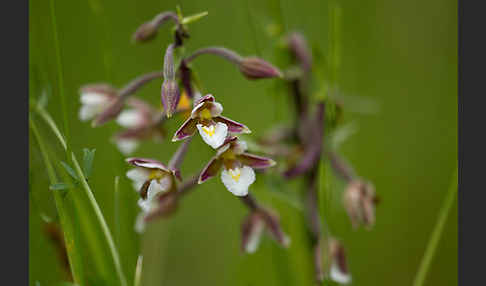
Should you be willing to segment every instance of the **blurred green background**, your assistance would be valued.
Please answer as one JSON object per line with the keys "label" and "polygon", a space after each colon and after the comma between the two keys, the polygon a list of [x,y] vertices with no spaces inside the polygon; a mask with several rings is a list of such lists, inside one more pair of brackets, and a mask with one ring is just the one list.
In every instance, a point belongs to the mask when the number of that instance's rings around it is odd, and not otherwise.
{"label": "blurred green background", "polygon": [[[119,88],[139,74],[162,68],[164,50],[172,39],[168,28],[162,28],[154,41],[144,45],[134,45],[129,41],[137,26],[163,10],[173,10],[179,4],[185,15],[208,11],[208,16],[189,27],[191,37],[187,44],[189,52],[207,45],[223,45],[245,55],[257,54],[273,62],[274,41],[268,37],[267,28],[280,13],[287,29],[301,31],[312,44],[326,51],[328,44],[328,1],[280,0],[280,10],[276,1],[153,1],[88,0],[84,1],[54,1],[73,149],[80,158],[82,147],[96,148],[94,171],[90,183],[116,241],[127,276],[131,282],[138,252],[144,254],[143,285],[312,285],[313,269],[304,218],[293,209],[268,195],[261,175],[252,191],[257,197],[280,212],[283,227],[293,240],[289,250],[282,249],[266,236],[256,254],[247,255],[240,253],[240,223],[248,210],[214,178],[183,200],[180,210],[172,219],[154,223],[141,238],[133,232],[137,198],[124,174],[128,170],[123,157],[109,140],[118,127],[113,123],[94,129],[78,120],[79,98],[78,89],[83,83],[110,82]],[[378,110],[372,113],[354,112],[351,105],[344,115],[345,122],[354,122],[359,129],[339,150],[360,175],[372,181],[382,201],[377,210],[377,223],[371,231],[353,229],[340,203],[333,206],[330,224],[333,232],[346,246],[354,285],[411,285],[450,183],[457,161],[457,1],[380,1],[364,0],[360,1],[340,1],[342,12],[340,88],[347,94],[376,103]],[[249,82],[233,66],[218,58],[206,55],[195,63],[205,88],[224,104],[226,115],[249,126],[255,138],[278,121],[288,121],[291,116],[286,93],[279,96],[268,94],[273,81]],[[35,201],[30,208],[30,284],[51,285],[66,279],[54,244],[46,237],[38,211],[55,218],[55,207],[38,147],[31,135],[30,144],[30,186]],[[53,91],[47,109],[61,127],[62,119],[49,1],[29,0],[30,94],[36,98],[45,88]],[[425,285],[457,285],[457,203],[455,201]],[[213,154],[198,138],[192,144],[182,171],[186,176],[199,169]],[[146,142],[134,155],[154,157],[166,162],[178,145],[167,141],[162,144]],[[160,81],[155,81],[136,94],[159,106]],[[116,217],[113,184],[115,176],[121,176],[120,198],[123,202]],[[44,126],[42,131],[63,159],[62,150]],[[174,132],[183,119],[179,118],[168,124],[169,135]]]}

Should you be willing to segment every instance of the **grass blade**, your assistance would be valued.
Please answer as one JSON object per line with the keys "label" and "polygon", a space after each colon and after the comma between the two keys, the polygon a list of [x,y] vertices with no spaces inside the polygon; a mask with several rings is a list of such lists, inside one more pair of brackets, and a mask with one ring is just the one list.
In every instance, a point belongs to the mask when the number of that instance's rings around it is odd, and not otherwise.
{"label": "grass blade", "polygon": [[423,257],[416,276],[414,281],[413,286],[421,286],[424,284],[426,276],[430,267],[430,265],[438,247],[442,233],[450,211],[457,196],[458,186],[458,170],[457,167],[453,175],[453,179],[444,202],[440,211],[438,219],[434,229],[431,235],[428,243]]}
{"label": "grass blade", "polygon": [[[73,226],[63,202],[60,192],[53,191],[53,194],[55,199],[55,203],[63,233],[68,255],[69,262],[73,279],[78,285],[84,285],[85,280],[81,256],[81,251],[79,248],[80,244],[75,235]],[[58,184],[59,182],[54,169],[50,161],[45,144],[35,124],[31,118],[29,118],[29,125],[39,146],[40,151],[43,158],[47,173],[51,184]]]}

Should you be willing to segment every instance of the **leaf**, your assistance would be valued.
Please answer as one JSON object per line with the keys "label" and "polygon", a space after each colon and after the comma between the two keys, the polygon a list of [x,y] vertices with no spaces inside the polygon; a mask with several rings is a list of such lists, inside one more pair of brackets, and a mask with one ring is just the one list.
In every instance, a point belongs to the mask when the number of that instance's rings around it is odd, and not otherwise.
{"label": "leaf", "polygon": [[90,178],[92,171],[92,167],[96,149],[88,150],[90,149],[84,148],[83,151],[84,154],[83,159],[83,171],[86,177],[89,178]]}
{"label": "leaf", "polygon": [[344,142],[350,137],[356,133],[358,129],[357,125],[355,122],[351,122],[335,129],[330,135],[330,139],[331,145],[333,150],[337,150],[342,144]]}
{"label": "leaf", "polygon": [[203,12],[186,17],[185,16],[182,20],[182,24],[184,25],[195,22],[208,15],[208,13],[209,12],[205,11]]}
{"label": "leaf", "polygon": [[62,165],[69,175],[77,181],[79,181],[78,176],[77,176],[75,171],[66,163],[62,161],[61,160],[61,165]]}
{"label": "leaf", "polygon": [[64,190],[68,189],[68,185],[66,183],[60,182],[59,183],[55,183],[50,186],[49,189],[55,191]]}
{"label": "leaf", "polygon": [[42,108],[45,108],[47,105],[50,97],[52,93],[51,91],[51,87],[49,84],[46,89],[44,89],[37,102],[38,106]]}

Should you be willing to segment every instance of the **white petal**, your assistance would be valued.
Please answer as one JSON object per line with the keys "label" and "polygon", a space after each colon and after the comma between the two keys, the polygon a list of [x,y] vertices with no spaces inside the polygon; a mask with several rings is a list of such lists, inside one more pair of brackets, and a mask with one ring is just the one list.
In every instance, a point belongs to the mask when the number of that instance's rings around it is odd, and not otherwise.
{"label": "white petal", "polygon": [[90,92],[89,93],[85,93],[81,94],[80,100],[83,105],[103,105],[108,103],[109,102],[109,98],[106,95],[98,93]]}
{"label": "white petal", "polygon": [[150,171],[146,170],[142,168],[137,167],[127,171],[126,176],[133,181],[137,183],[139,183],[141,182],[142,184],[149,179]]}
{"label": "white petal", "polygon": [[165,172],[167,170],[162,169],[160,164],[151,162],[136,162],[135,164],[138,166],[151,169],[157,169],[161,170]]}
{"label": "white petal", "polygon": [[215,149],[221,146],[224,142],[228,132],[228,127],[224,124],[220,122],[219,122],[214,125],[209,126],[205,126],[201,124],[197,124],[196,126],[199,131],[200,134],[205,143],[206,143]]}
{"label": "white petal", "polygon": [[[153,179],[153,181],[152,179],[148,188],[147,195],[147,199],[148,201],[152,201],[157,195],[164,192],[168,190],[168,188],[166,187],[170,186],[170,182],[168,183],[167,184],[166,180],[161,179],[162,182],[163,180],[163,185],[158,182],[157,180]],[[167,176],[164,177],[166,177],[170,180],[171,179]]]}
{"label": "white petal", "polygon": [[226,188],[232,193],[237,196],[244,196],[248,194],[248,189],[251,184],[255,181],[255,174],[252,168],[245,166],[241,167],[243,168],[237,168],[228,170],[224,168],[221,174],[221,179]]}
{"label": "white petal", "polygon": [[92,105],[82,105],[79,112],[79,117],[81,121],[86,121],[91,119],[97,115],[99,113],[100,109],[98,106]]}
{"label": "white petal", "polygon": [[346,284],[350,282],[351,282],[351,276],[347,273],[343,273],[336,264],[337,263],[332,263],[330,270],[330,278],[335,281],[341,284]]}
{"label": "white petal", "polygon": [[253,230],[248,239],[248,241],[246,245],[245,246],[245,251],[248,253],[254,253],[258,248],[261,238],[264,228],[264,224],[263,222],[259,222],[255,225]]}
{"label": "white petal", "polygon": [[138,140],[130,139],[117,139],[116,142],[116,144],[119,150],[125,155],[129,155],[135,151],[139,145],[139,141]]}
{"label": "white petal", "polygon": [[213,102],[212,105],[211,112],[211,116],[214,117],[221,115],[223,108],[221,104],[217,102]]}
{"label": "white petal", "polygon": [[140,212],[137,217],[135,225],[135,230],[137,233],[141,233],[144,232],[146,224],[145,221],[145,214],[142,212]]}
{"label": "white petal", "polygon": [[145,199],[140,198],[137,203],[142,210],[142,211],[146,213],[150,212],[151,208],[152,208],[153,202],[151,200]]}
{"label": "white petal", "polygon": [[120,113],[116,120],[117,123],[123,127],[128,128],[133,128],[138,126],[143,123],[144,119],[143,114],[140,112],[134,109],[128,109],[130,110],[125,110]]}
{"label": "white petal", "polygon": [[135,191],[139,192],[142,187],[144,183],[143,181],[134,181],[132,185]]}

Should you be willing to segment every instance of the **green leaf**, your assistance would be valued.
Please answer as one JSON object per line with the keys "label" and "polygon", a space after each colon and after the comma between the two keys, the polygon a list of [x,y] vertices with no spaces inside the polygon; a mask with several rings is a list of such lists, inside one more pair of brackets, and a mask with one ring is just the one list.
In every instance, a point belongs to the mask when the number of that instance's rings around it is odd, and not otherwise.
{"label": "green leaf", "polygon": [[83,171],[86,177],[89,178],[90,178],[92,171],[92,167],[96,149],[88,150],[90,149],[84,148],[83,151]]}
{"label": "green leaf", "polygon": [[79,180],[78,176],[77,176],[75,171],[66,163],[62,161],[61,162],[62,165],[69,175],[77,181],[79,181]]}
{"label": "green leaf", "polygon": [[47,105],[50,97],[52,93],[51,86],[49,85],[42,93],[37,102],[38,106],[42,108],[45,108]]}
{"label": "green leaf", "polygon": [[186,17],[185,16],[182,20],[182,24],[184,25],[196,22],[197,21],[208,15],[208,13],[209,12],[205,11],[203,12]]}
{"label": "green leaf", "polygon": [[68,189],[68,185],[66,183],[60,182],[59,183],[55,183],[50,186],[49,189],[55,191],[64,190]]}

